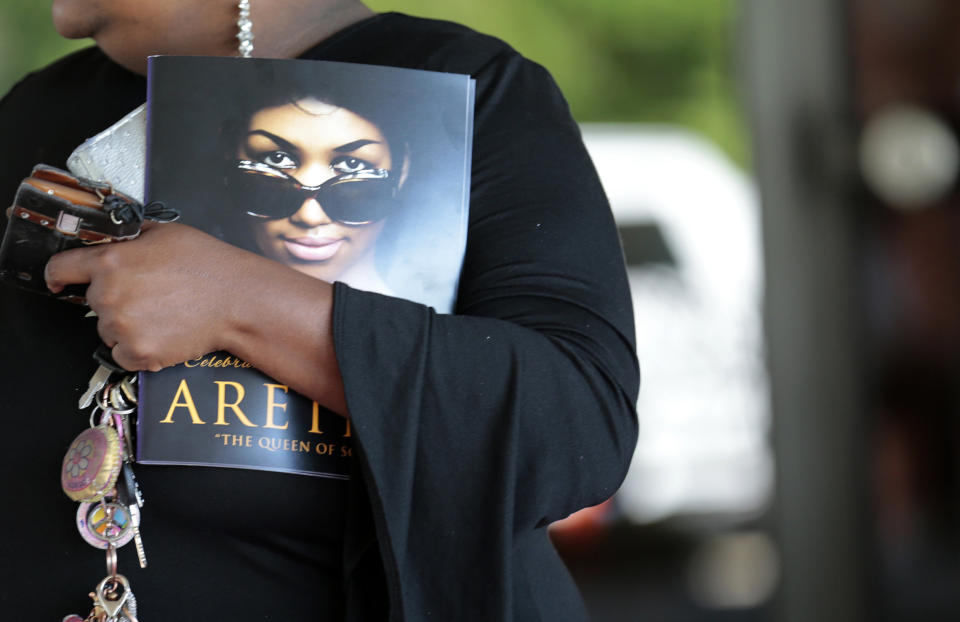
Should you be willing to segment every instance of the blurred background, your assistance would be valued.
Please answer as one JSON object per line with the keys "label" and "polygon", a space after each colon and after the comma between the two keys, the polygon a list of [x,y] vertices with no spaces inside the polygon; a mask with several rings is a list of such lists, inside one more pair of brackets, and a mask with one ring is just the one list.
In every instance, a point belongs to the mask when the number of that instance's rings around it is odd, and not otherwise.
{"label": "blurred background", "polygon": [[[630,473],[614,498],[553,525],[553,535],[597,621],[932,621],[960,619],[960,433],[956,417],[960,399],[960,195],[956,180],[960,158],[960,5],[950,0],[592,0],[485,0],[370,0],[372,8],[454,20],[500,37],[550,70],[570,100],[615,211],[629,267],[644,385],[638,405],[641,435]],[[0,7],[0,92],[6,92],[22,75],[90,42],[60,40],[49,25],[48,2],[5,0]]]}

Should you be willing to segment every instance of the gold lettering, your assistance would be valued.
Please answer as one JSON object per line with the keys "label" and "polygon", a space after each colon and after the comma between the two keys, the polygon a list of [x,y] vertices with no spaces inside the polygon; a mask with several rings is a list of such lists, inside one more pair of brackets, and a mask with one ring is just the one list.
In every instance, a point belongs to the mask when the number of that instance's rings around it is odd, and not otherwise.
{"label": "gold lettering", "polygon": [[[302,441],[297,439],[260,436],[257,441],[257,445],[261,448],[273,452],[281,451],[280,450],[299,453],[309,453],[312,448],[312,441]],[[318,447],[318,453],[326,453],[329,451],[332,455],[332,444],[329,449]],[[246,446],[250,447],[251,438],[249,435],[245,437],[247,442]]]}
{"label": "gold lettering", "polygon": [[274,413],[275,409],[286,411],[287,403],[277,403],[275,399],[275,392],[277,388],[287,394],[288,387],[284,385],[264,383],[268,390],[266,414],[266,424],[262,427],[274,429],[287,429],[289,422],[285,423],[281,426],[274,424]]}
{"label": "gold lettering", "polygon": [[324,432],[319,429],[319,405],[317,402],[313,402],[312,409],[312,426],[308,432],[312,434],[323,434]]}
{"label": "gold lettering", "polygon": [[[179,386],[165,418],[160,421],[160,423],[173,423],[173,415],[176,409],[182,407],[187,408],[193,424],[206,424],[199,416],[193,399],[187,384],[186,379],[181,379]],[[181,395],[184,401],[180,403]]]}
{"label": "gold lettering", "polygon": [[252,368],[251,364],[238,358],[228,356],[221,358],[217,356],[217,353],[216,352],[184,362],[185,367],[191,368],[196,367],[208,367],[225,368],[229,367],[236,368]]}
{"label": "gold lettering", "polygon": [[348,438],[352,436],[351,431],[352,433],[351,425],[351,421],[348,417],[348,419],[346,419],[346,429],[343,438]]}
{"label": "gold lettering", "polygon": [[[250,427],[259,427],[248,419],[239,407],[240,402],[243,400],[245,393],[243,386],[237,382],[225,381],[214,381],[218,386],[218,413],[217,420],[214,425],[229,425],[226,421],[226,408],[231,409],[243,425]],[[231,403],[227,403],[225,394],[227,385],[231,386],[235,389],[237,396],[235,401]]]}
{"label": "gold lettering", "polygon": [[252,435],[236,435],[238,434],[216,433],[213,438],[222,440],[224,446],[247,447],[252,447]]}

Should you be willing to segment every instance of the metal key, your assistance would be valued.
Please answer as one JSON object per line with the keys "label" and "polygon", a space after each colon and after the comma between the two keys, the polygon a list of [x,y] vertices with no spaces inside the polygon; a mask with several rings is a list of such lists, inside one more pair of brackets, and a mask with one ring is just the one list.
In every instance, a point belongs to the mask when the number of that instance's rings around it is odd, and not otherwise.
{"label": "metal key", "polygon": [[81,410],[90,406],[98,392],[102,390],[114,373],[121,373],[127,371],[118,365],[113,359],[109,349],[105,344],[101,343],[93,354],[93,358],[100,364],[88,383],[88,388],[80,398],[78,403]]}
{"label": "metal key", "polygon": [[103,389],[110,377],[114,373],[113,370],[100,364],[89,381],[88,388],[81,396],[79,400],[78,405],[81,410],[90,406],[98,392]]}
{"label": "metal key", "polygon": [[123,465],[121,478],[118,482],[118,497],[121,503],[125,505],[135,504],[139,507],[143,507],[144,501],[139,485],[134,476],[132,465],[128,462]]}
{"label": "metal key", "polygon": [[127,506],[130,512],[135,549],[137,554],[139,564],[141,568],[147,568],[147,560],[143,543],[139,527],[141,519],[140,511],[136,504]]}
{"label": "metal key", "polygon": [[137,557],[141,568],[147,568],[147,560],[140,530],[141,515],[139,507],[143,505],[143,499],[133,475],[132,467],[128,461],[123,467],[123,472],[117,483],[117,500],[128,509]]}

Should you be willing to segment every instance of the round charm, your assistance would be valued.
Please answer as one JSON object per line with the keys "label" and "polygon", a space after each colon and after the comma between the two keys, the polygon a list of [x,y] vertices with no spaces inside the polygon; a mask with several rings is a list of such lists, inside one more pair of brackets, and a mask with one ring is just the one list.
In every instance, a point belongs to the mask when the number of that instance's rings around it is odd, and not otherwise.
{"label": "round charm", "polygon": [[122,547],[134,537],[133,524],[128,508],[116,503],[99,503],[81,503],[77,511],[76,522],[79,532],[85,541],[96,548],[106,550],[111,543],[117,548]]}
{"label": "round charm", "polygon": [[122,451],[120,439],[115,429],[104,424],[83,431],[73,442],[64,457],[61,474],[62,487],[67,496],[76,501],[83,502],[99,501],[114,487],[122,465]]}

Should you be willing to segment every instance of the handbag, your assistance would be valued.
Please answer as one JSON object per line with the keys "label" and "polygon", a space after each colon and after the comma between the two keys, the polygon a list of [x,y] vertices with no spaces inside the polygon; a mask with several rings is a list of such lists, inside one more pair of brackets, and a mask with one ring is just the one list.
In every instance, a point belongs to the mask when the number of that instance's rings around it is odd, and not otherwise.
{"label": "handbag", "polygon": [[[40,294],[53,295],[46,286],[44,271],[47,262],[53,254],[72,248],[132,239],[138,236],[145,217],[160,221],[175,220],[179,214],[158,202],[144,206],[134,199],[113,189],[110,184],[87,180],[51,166],[40,164],[35,166],[30,176],[21,182],[12,205],[7,211],[7,224],[0,247],[0,281]],[[60,299],[83,304],[86,285],[70,285],[55,296]]]}

